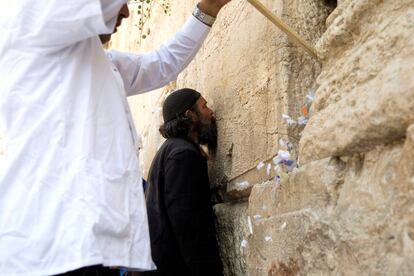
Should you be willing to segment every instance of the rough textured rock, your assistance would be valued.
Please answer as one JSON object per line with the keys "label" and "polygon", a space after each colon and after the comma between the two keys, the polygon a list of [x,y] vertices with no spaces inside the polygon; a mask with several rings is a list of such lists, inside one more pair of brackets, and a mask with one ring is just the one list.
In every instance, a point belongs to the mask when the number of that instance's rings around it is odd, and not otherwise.
{"label": "rough textured rock", "polygon": [[249,245],[245,244],[248,234],[248,226],[246,213],[247,207],[247,203],[229,203],[225,204],[218,204],[213,207],[217,217],[217,222],[216,226],[217,232],[217,237],[221,252],[220,253],[222,258],[224,269],[224,276],[233,276],[246,275],[246,268],[245,253]]}
{"label": "rough textured rock", "polygon": [[[313,87],[315,79],[320,70],[319,64],[288,42],[286,36],[282,33],[245,1],[234,1],[222,16],[205,44],[214,46],[213,51],[208,45],[178,81],[185,86],[195,86],[207,93],[212,102],[218,119],[219,129],[219,149],[217,158],[211,165],[212,177],[220,185],[237,178],[237,182],[250,181],[242,178],[261,161],[269,160],[277,153],[279,138],[283,137],[295,144],[299,138],[300,126],[289,126],[282,119],[282,114],[288,114],[296,119],[300,114],[299,110],[309,89]],[[322,8],[321,1],[264,1],[262,2],[280,16],[309,41],[313,44],[322,33],[324,28],[323,23],[328,13],[327,9]],[[255,181],[259,183],[269,179],[265,176]],[[231,13],[226,12],[233,9]]]}
{"label": "rough textured rock", "polygon": [[414,257],[413,223],[412,215],[414,192],[413,184],[414,166],[413,145],[414,126],[410,128],[404,147],[400,141],[393,145],[379,147],[365,154],[358,154],[344,160],[334,158],[311,162],[288,175],[283,176],[280,185],[273,182],[255,185],[249,199],[248,215],[253,218],[253,234],[248,238],[249,245],[247,259],[249,275],[283,275],[283,271],[290,270],[302,275],[408,275],[412,269],[412,261]]}
{"label": "rough textured rock", "polygon": [[325,159],[307,165],[289,174],[281,174],[280,184],[272,181],[254,186],[249,201],[248,215],[253,218],[253,234],[248,241],[251,245],[248,253],[249,275],[282,275],[285,269],[295,271],[303,268],[302,259],[297,249],[302,245],[307,234],[314,226],[321,222],[321,213],[330,205],[337,201],[337,192],[338,186],[342,185],[345,166],[343,162],[337,159]]}
{"label": "rough textured rock", "polygon": [[319,50],[323,59],[323,69],[318,79],[318,88],[314,105],[314,114],[306,127],[300,142],[300,162],[304,163],[330,156],[339,156],[368,151],[374,147],[404,137],[406,128],[414,121],[414,79],[413,75],[414,67],[414,0],[398,1],[364,0],[362,1],[349,1],[333,21],[319,42]]}

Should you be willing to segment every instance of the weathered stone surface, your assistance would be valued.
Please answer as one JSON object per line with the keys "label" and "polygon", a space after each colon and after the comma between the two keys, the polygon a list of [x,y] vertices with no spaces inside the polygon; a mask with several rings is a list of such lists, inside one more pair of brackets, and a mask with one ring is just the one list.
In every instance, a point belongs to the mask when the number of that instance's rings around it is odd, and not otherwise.
{"label": "weathered stone surface", "polygon": [[235,178],[228,180],[227,179],[226,190],[222,198],[227,202],[231,201],[246,200],[249,198],[251,190],[255,184],[263,181],[270,180],[277,176],[277,173],[275,169],[274,164],[271,159],[266,162],[262,162],[260,169],[256,166],[253,168]]}
{"label": "weathered stone surface", "polygon": [[283,275],[283,271],[292,275],[352,275],[411,275],[414,252],[413,228],[414,158],[414,126],[409,129],[404,147],[400,141],[393,145],[379,147],[365,154],[357,154],[343,161],[336,158],[311,162],[288,175],[283,176],[280,185],[270,182],[254,186],[249,200],[248,215],[252,218],[253,234],[248,238],[249,245],[247,257],[249,275]]}
{"label": "weathered stone surface", "polygon": [[224,268],[224,276],[232,276],[247,275],[246,270],[245,253],[250,244],[244,244],[249,234],[246,212],[247,207],[247,203],[237,203],[233,204],[229,203],[230,204],[218,204],[213,207],[217,217],[216,230],[217,228],[217,237]]}
{"label": "weathered stone surface", "polygon": [[[297,146],[302,126],[289,126],[282,119],[282,114],[286,113],[296,119],[300,114],[300,107],[305,100],[305,95],[314,85],[316,77],[320,71],[320,64],[288,41],[286,36],[247,2],[234,0],[221,12],[211,32],[196,58],[180,76],[175,87],[192,87],[202,92],[215,112],[219,129],[219,146],[216,159],[210,165],[212,182],[216,185],[226,184],[228,180],[238,178],[256,166],[259,162],[273,158],[279,149],[278,141],[282,136]],[[155,15],[160,11],[155,5],[152,13],[155,24],[150,36],[137,45],[139,40],[137,27],[133,25],[137,18],[134,11],[133,16],[114,38],[112,47],[123,50],[144,51],[150,50],[165,40],[179,28],[191,11],[197,1],[171,1],[172,17]],[[307,1],[268,1],[261,1],[287,22],[311,44],[315,44],[325,29],[324,22],[331,8],[324,5],[324,1],[317,0]],[[165,92],[159,91],[136,97],[130,100],[136,124],[143,136],[144,148],[142,152],[144,172],[147,172],[159,142],[158,126],[161,117],[151,111],[161,105]],[[266,176],[257,180],[258,183],[268,180]],[[293,155],[298,156],[295,148]]]}
{"label": "weathered stone surface", "polygon": [[252,218],[253,234],[249,238],[249,244],[252,244],[248,252],[249,275],[282,275],[288,271],[295,271],[302,268],[302,258],[298,253],[298,248],[302,245],[307,234],[313,226],[321,223],[321,215],[327,207],[336,202],[338,195],[338,187],[342,185],[344,176],[345,164],[337,159],[324,159],[307,165],[295,170],[290,174],[281,174],[280,184],[272,181],[254,186],[249,201],[248,215]]}
{"label": "weathered stone surface", "polygon": [[324,57],[322,74],[317,78],[319,86],[313,107],[314,113],[305,129],[300,144],[300,164],[331,156],[340,156],[369,151],[374,147],[404,137],[406,128],[414,121],[414,76],[414,5],[414,1],[383,1],[359,0],[350,2],[335,19],[319,42],[319,48]]}
{"label": "weathered stone surface", "polygon": [[397,190],[393,196],[392,204],[390,204],[390,221],[385,222],[386,226],[384,232],[384,236],[388,237],[387,248],[387,252],[381,256],[380,262],[385,270],[389,272],[388,275],[411,275],[414,270],[414,218],[413,214],[414,210],[414,136],[414,124],[408,128],[404,146],[398,161],[395,165],[396,169],[395,173],[390,178],[390,184]]}
{"label": "weathered stone surface", "polygon": [[[356,274],[385,275],[409,275],[407,264],[411,262],[414,256],[412,251],[403,251],[406,246],[412,246],[412,240],[405,238],[407,229],[412,222],[412,194],[413,186],[408,189],[401,189],[401,185],[407,187],[408,183],[402,185],[399,171],[412,163],[413,155],[408,158],[402,158],[413,150],[409,147],[410,142],[407,138],[404,148],[400,143],[378,148],[366,154],[358,154],[347,160],[347,171],[339,193],[337,204],[332,207],[332,212],[327,212],[325,220],[332,234],[330,239],[323,238],[324,241],[305,241],[302,256],[308,256],[306,262],[309,272],[316,271],[313,263],[317,257],[314,253],[318,243],[322,245],[326,242],[334,242],[335,246],[331,248],[332,255],[330,268],[333,274],[337,272],[344,273],[351,267]],[[320,251],[320,256],[324,254],[323,247]],[[320,239],[325,236],[322,234],[317,235]],[[406,208],[397,207],[404,204]],[[401,196],[407,200],[400,200]]]}

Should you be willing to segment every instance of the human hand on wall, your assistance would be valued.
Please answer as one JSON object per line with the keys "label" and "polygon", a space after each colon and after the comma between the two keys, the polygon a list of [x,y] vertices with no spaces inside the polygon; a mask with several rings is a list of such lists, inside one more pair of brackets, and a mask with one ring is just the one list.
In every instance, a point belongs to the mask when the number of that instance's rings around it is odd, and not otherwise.
{"label": "human hand on wall", "polygon": [[222,7],[232,0],[201,0],[199,4],[199,9],[205,13],[211,16],[216,17]]}

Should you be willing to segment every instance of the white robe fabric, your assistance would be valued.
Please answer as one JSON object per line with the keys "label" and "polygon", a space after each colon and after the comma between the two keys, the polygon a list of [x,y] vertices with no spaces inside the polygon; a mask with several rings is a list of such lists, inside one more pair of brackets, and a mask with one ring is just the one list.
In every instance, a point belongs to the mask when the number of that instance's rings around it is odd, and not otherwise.
{"label": "white robe fabric", "polygon": [[56,274],[95,264],[126,267],[138,270],[155,269],[151,256],[145,204],[136,152],[137,138],[125,96],[144,92],[161,87],[177,77],[178,73],[190,62],[208,33],[209,28],[191,16],[181,30],[171,39],[156,51],[143,55],[137,55],[109,50],[105,52],[97,35],[111,33],[114,28],[118,12],[125,0],[73,0],[69,1],[51,0],[22,0],[0,1],[0,113],[2,127],[5,131],[4,144],[5,151],[0,164],[0,275],[45,275]]}

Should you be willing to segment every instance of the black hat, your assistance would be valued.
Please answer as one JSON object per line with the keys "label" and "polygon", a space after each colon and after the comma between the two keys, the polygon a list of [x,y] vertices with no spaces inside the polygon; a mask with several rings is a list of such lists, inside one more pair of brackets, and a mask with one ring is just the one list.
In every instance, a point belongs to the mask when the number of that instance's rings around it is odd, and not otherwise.
{"label": "black hat", "polygon": [[187,88],[183,88],[175,91],[170,94],[165,100],[163,106],[163,113],[164,123],[165,123],[174,119],[179,115],[183,115],[186,111],[192,107],[201,96],[200,93],[192,89]]}

